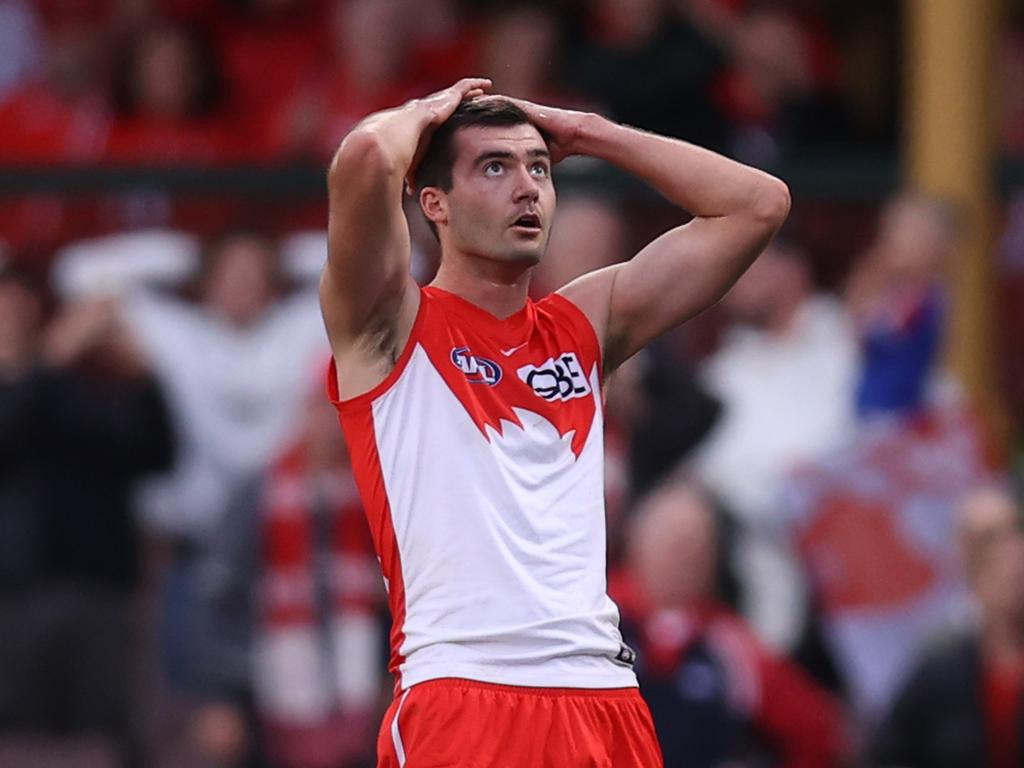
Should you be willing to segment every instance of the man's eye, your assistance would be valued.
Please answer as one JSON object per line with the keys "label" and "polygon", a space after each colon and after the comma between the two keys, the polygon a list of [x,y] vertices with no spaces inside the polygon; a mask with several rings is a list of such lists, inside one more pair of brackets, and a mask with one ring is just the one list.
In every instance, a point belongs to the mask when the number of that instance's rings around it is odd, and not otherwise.
{"label": "man's eye", "polygon": [[484,171],[485,175],[494,176],[499,175],[503,170],[503,166],[497,161],[488,162],[484,167]]}
{"label": "man's eye", "polygon": [[535,163],[531,168],[531,173],[536,176],[545,177],[549,174],[547,165],[543,163]]}

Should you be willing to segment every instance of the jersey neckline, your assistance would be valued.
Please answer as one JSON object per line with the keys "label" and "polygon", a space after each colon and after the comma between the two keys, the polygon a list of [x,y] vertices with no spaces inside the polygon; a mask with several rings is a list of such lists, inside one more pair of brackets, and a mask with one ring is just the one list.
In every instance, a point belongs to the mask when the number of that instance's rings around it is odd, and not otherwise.
{"label": "jersey neckline", "polygon": [[532,299],[528,297],[523,307],[507,317],[502,319],[458,294],[429,284],[422,289],[432,297],[439,299],[445,303],[448,308],[457,313],[462,314],[484,324],[488,329],[502,333],[514,336],[533,324],[535,311]]}

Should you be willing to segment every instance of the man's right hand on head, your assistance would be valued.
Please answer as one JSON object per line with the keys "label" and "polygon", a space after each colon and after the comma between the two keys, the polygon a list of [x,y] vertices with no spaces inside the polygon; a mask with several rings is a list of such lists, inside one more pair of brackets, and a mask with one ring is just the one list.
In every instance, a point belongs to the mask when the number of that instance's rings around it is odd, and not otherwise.
{"label": "man's right hand on head", "polygon": [[484,94],[492,85],[491,80],[486,78],[464,78],[449,87],[417,100],[432,112],[432,121],[433,125],[439,125],[449,118],[455,111],[461,102],[475,98]]}
{"label": "man's right hand on head", "polygon": [[406,193],[415,194],[415,172],[426,149],[433,130],[450,118],[461,103],[484,95],[492,84],[491,80],[484,78],[465,78],[446,88],[410,103],[416,107],[426,109],[430,115],[429,127],[421,134],[415,155],[405,181]]}

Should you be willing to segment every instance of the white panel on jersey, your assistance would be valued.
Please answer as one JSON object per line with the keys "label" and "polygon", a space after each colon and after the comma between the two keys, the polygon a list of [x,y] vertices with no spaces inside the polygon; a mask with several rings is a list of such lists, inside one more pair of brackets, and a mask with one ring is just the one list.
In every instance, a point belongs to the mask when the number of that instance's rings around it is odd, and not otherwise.
{"label": "white panel on jersey", "polygon": [[402,562],[406,599],[403,686],[446,675],[513,685],[572,687],[621,687],[637,685],[631,668],[614,660],[621,648],[616,605],[606,596],[603,484],[603,430],[596,368],[590,375],[591,389],[596,402],[595,421],[578,459],[571,450],[572,433],[560,437],[555,427],[538,413],[515,407],[523,428],[503,420],[500,431],[487,426],[487,439],[418,346],[396,384],[373,403],[372,410],[382,472]]}

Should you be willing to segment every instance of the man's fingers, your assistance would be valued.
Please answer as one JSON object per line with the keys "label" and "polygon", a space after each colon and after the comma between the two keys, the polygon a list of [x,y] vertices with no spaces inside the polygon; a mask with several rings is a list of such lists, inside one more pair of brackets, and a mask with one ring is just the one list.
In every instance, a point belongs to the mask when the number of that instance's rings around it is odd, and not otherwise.
{"label": "man's fingers", "polygon": [[535,112],[540,109],[540,105],[534,103],[527,100],[515,97],[503,97],[527,112]]}
{"label": "man's fingers", "polygon": [[423,101],[431,110],[433,117],[433,122],[437,124],[447,119],[458,107],[461,102],[483,96],[491,85],[491,80],[484,78],[466,78],[446,89],[426,97]]}
{"label": "man's fingers", "polygon": [[453,108],[466,98],[471,98],[484,94],[492,85],[491,80],[484,78],[464,78],[448,88],[431,94],[423,99],[425,102]]}
{"label": "man's fingers", "polygon": [[490,88],[492,84],[492,80],[485,78],[465,78],[455,83],[454,89],[465,95],[472,91],[478,90],[482,92]]}

